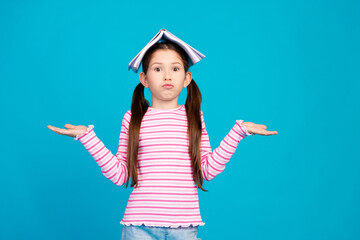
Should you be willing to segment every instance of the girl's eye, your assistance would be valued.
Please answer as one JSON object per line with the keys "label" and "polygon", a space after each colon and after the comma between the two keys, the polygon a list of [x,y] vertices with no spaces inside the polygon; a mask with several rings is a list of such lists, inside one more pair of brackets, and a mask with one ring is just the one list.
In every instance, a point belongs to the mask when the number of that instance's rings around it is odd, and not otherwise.
{"label": "girl's eye", "polygon": [[[155,66],[154,71],[158,72],[162,70],[161,69],[160,67],[156,67]],[[180,67],[174,67],[173,70],[175,71],[179,71],[180,69]]]}

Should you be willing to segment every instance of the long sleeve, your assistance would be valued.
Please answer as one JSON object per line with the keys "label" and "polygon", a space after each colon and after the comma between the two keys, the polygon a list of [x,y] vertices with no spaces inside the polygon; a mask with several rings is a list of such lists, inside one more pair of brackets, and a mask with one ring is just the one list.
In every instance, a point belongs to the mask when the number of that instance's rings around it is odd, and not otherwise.
{"label": "long sleeve", "polygon": [[239,142],[248,135],[252,135],[247,132],[245,127],[241,125],[242,120],[237,120],[235,125],[221,142],[219,147],[217,147],[213,152],[211,149],[208,133],[207,133],[203,116],[201,113],[202,126],[202,130],[201,145],[200,144],[201,151],[201,155],[202,173],[205,180],[210,181],[223,171],[224,171],[226,163],[227,163],[235,152]]}
{"label": "long sleeve", "polygon": [[111,181],[115,184],[119,186],[123,185],[127,179],[127,155],[128,133],[128,128],[130,121],[131,114],[129,110],[124,116],[122,122],[120,135],[119,139],[118,150],[115,156],[108,150],[100,139],[96,135],[92,127],[89,127],[88,131],[80,136],[76,136],[75,140],[79,140],[81,143],[94,159],[101,169],[102,174]]}

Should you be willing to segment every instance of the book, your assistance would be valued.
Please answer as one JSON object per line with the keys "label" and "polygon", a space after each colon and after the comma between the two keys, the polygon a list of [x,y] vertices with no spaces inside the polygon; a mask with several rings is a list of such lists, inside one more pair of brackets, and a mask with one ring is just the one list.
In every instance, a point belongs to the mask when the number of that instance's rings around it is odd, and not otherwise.
{"label": "book", "polygon": [[154,45],[156,43],[163,39],[171,41],[175,43],[181,47],[186,52],[188,56],[190,61],[189,64],[191,66],[198,62],[206,56],[204,55],[183,41],[165,29],[161,29],[150,41],[132,60],[129,64],[128,66],[128,70],[132,69],[135,73],[137,73],[143,58],[148,49]]}

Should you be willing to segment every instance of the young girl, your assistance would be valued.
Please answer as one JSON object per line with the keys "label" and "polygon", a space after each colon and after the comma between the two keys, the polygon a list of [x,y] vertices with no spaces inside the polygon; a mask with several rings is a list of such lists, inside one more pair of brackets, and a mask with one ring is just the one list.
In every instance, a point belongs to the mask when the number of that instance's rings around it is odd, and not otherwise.
{"label": "young girl", "polygon": [[[212,152],[202,112],[200,108],[201,94],[189,70],[189,55],[177,44],[171,41],[158,42],[147,50],[142,60],[142,71],[139,76],[140,82],[134,90],[131,108],[123,117],[117,154],[113,155],[97,137],[93,129],[94,125],[84,126],[76,126],[69,124],[65,124],[66,129],[62,129],[51,126],[47,127],[58,134],[74,137],[79,140],[99,165],[104,176],[117,185],[128,184],[131,178],[131,187],[134,187],[128,201],[124,216],[121,222],[123,226],[122,239],[197,239],[198,226],[204,226],[200,213],[197,187],[204,191],[203,180],[211,180],[224,170],[226,164],[234,153],[240,140],[249,135],[257,134],[262,135],[275,135],[277,131],[267,131],[266,126],[238,120],[231,130],[216,149]],[[179,105],[178,100],[180,92],[187,87],[188,94],[185,105]],[[144,97],[144,88],[149,88],[152,96],[152,102],[151,107]]]}

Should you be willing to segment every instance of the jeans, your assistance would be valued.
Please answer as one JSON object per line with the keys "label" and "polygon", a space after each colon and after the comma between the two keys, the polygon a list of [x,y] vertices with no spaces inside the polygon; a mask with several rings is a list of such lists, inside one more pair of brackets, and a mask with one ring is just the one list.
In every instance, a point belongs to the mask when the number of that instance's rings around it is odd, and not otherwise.
{"label": "jeans", "polygon": [[197,226],[193,227],[194,226],[184,227],[173,228],[167,227],[161,227],[147,226],[143,225],[139,226],[130,225],[130,226],[123,225],[121,236],[121,240],[202,240],[199,238],[197,238],[198,228]]}

